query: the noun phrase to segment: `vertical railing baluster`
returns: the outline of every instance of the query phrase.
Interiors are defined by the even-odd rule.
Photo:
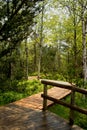
[[[46,111],[47,107],[47,97],[46,99],[47,93],[47,86],[48,85],[44,84],[44,91],[43,104],[43,111]]]
[[[74,124],[74,110],[70,109],[70,113],[69,124],[72,125]],[[71,92],[71,105],[74,106],[75,102],[75,91],[73,89]]]

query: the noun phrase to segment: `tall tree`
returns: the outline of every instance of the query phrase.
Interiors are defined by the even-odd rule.
[[[28,42],[27,44],[27,39],[26,37],[25,43],[25,47],[26,59],[26,79],[28,79],[28,72],[29,74],[28,69],[28,44],[27,46]]]
[[[0,42],[1,46],[0,57],[1,57],[7,54],[11,50],[13,50],[16,46],[18,44],[27,36],[25,35],[29,35],[32,30],[33,23],[34,25],[35,23],[33,22],[33,18],[38,14],[40,10],[40,6],[37,2],[39,1],[37,0],[33,1],[23,0],[11,0],[13,1],[9,0],[1,0],[0,5],[1,3],[2,8],[0,8],[1,13],[0,14]],[[3,49],[2,47],[3,45]]]
[[[87,27],[86,29],[87,25],[87,0],[85,1],[81,0],[83,1],[79,1],[79,3],[81,7],[81,14],[82,28],[82,38],[83,52],[83,74],[84,78],[83,76],[84,80],[84,88],[86,88],[87,78],[87,48],[86,50],[87,46],[86,43],[87,45],[86,36],[86,31]]]
[[[16,52],[18,52],[19,49],[17,49],[22,47],[20,45],[22,41],[28,37],[33,30],[32,29],[33,25],[37,24],[32,20],[39,14],[40,10],[41,12],[40,4],[38,4],[42,1],[36,0],[32,1],[24,0],[1,0],[0,3],[0,59],[1,65],[7,66],[8,69],[6,69],[1,73],[4,73],[5,72],[8,78],[9,77],[10,79],[12,72],[15,76],[14,72],[14,68],[16,73],[17,67],[19,67],[20,63],[17,58],[18,58]],[[17,63],[18,60],[18,62],[17,64],[13,63],[15,59]],[[14,60],[14,56],[15,54],[15,58]],[[16,66],[14,67],[12,66]],[[13,77],[15,77],[14,75]]]
[[[44,10],[44,1],[42,4],[42,10],[41,19],[41,23],[40,28],[41,26],[40,31],[40,36],[39,49],[39,53],[38,66],[38,78],[40,78],[41,67],[41,63],[42,51],[43,37],[43,24]]]

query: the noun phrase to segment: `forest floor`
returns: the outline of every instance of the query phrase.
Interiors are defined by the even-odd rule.
[[[29,75],[28,80],[35,80],[33,79],[37,80],[38,78],[38,76],[30,76]]]

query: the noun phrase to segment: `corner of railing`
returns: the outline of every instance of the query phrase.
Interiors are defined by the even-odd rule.
[[[48,79],[40,79],[40,82],[43,84],[45,84],[47,80]]]

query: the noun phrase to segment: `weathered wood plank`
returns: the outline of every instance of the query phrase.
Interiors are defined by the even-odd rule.
[[[0,107],[0,130],[82,130],[82,129],[76,126],[72,127],[69,125],[67,121],[52,113],[47,111],[46,112],[42,112],[41,110],[32,109],[30,108],[26,108],[26,107],[22,105],[23,106],[21,106],[17,104],[14,103],[10,104],[4,107]]]
[[[20,100],[20,102],[18,101],[15,102],[17,105],[24,106],[28,108],[41,109],[43,108],[43,99],[41,97],[42,92],[38,94],[35,94],[26,98]],[[48,90],[48,95],[52,95],[51,96],[56,98],[57,99],[61,99],[65,97],[71,93],[71,91],[66,89],[63,89],[54,87]],[[51,105],[52,103],[53,105],[53,101],[47,101],[47,106]]]
[[[15,102],[2,107],[0,107],[0,130],[83,130],[83,129],[77,126],[70,126],[68,122],[62,118],[48,111],[44,112],[41,110],[43,106],[43,99],[41,97],[41,93],[39,93],[20,100]],[[61,96],[60,94],[61,92],[61,94],[66,92],[68,95],[70,92],[67,93],[67,91],[60,88],[56,88],[56,90],[55,87],[47,91],[50,93],[48,94],[54,95],[59,99],[66,95]],[[51,104],[53,102],[48,102],[48,104]]]
[[[86,114],[87,116],[87,110],[85,109],[83,109],[77,106],[75,106],[75,92],[80,92],[78,93],[86,94],[87,96],[87,90],[76,87],[75,85],[67,82],[58,81],[45,79],[42,79],[41,82],[42,83],[45,85],[45,91],[47,91],[47,86],[49,85],[57,87],[62,88],[69,90],[71,90],[71,102],[69,103],[65,103],[67,102],[61,101],[61,100],[51,96],[50,94],[50,97],[47,93],[46,95],[45,92],[41,95],[43,98],[44,99],[47,101],[47,99],[54,102],[55,103],[62,105],[66,107],[70,108],[70,114],[69,121],[70,125],[73,125],[74,123],[74,111],[81,112],[79,113]],[[46,109],[44,109],[44,105],[42,110],[46,110],[47,105],[45,108]]]

